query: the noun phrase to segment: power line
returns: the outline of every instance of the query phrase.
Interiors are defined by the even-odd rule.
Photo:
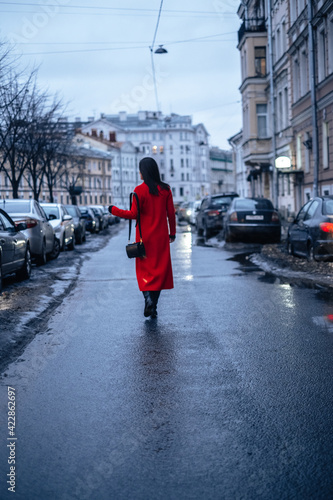
[[[103,10],[118,11],[122,11],[129,12],[127,11],[148,12],[152,12],[156,13],[157,9],[138,8],[124,7],[115,7],[95,6],[71,5],[67,5],[51,4],[47,3],[44,7],[60,7],[65,9],[72,8],[91,10]],[[167,9],[163,11],[166,13],[182,13],[186,14],[193,13],[202,15],[203,14],[211,14],[216,15],[218,11],[208,11],[186,10]],[[0,5],[4,5],[33,6],[42,7],[43,5],[39,3],[29,2],[10,2],[0,1]]]
[[[15,42],[15,45],[94,45],[117,44],[141,44],[144,46],[148,46],[149,42],[147,41],[135,41],[95,41],[73,42]],[[229,32],[221,33],[188,39],[182,40],[174,40],[164,41],[163,45],[169,44],[174,44],[198,40],[205,41],[204,39],[212,38],[222,36],[238,33],[235,31]],[[206,40],[212,42],[219,42],[225,40]]]
[[[89,48],[76,49],[62,50],[47,51],[37,52],[30,52],[22,53],[22,56],[37,55],[63,54],[72,53],[92,52],[113,51],[119,50],[140,49],[144,48],[148,45],[143,44],[145,42],[132,42],[135,43],[143,43],[141,45],[121,47],[115,47],[93,48],[89,49]],[[211,38],[223,35],[224,34],[217,34],[215,35],[209,35],[204,37],[200,37],[196,38],[170,42],[164,42],[169,45],[183,43],[198,42],[230,42],[230,41],[234,42],[234,40],[207,40],[207,38]],[[103,43],[107,44],[109,42],[94,42],[97,43]],[[128,42],[112,42],[115,43],[130,43]],[[52,44],[52,42],[48,42],[48,43]],[[88,41],[83,43],[89,43]]]

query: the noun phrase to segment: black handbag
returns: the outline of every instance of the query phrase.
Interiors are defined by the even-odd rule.
[[[140,218],[140,212],[139,199],[137,193],[130,193],[130,208],[132,205],[133,195],[136,197],[138,213],[137,218],[137,223],[139,227],[140,238],[139,242],[130,243],[131,233],[131,227],[132,219],[129,220],[129,242],[126,246],[126,253],[129,258],[142,258],[146,257],[145,248],[142,240],[142,236]]]

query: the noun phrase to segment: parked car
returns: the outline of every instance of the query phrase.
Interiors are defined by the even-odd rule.
[[[6,275],[15,272],[20,279],[29,279],[31,272],[31,257],[29,241],[26,235],[22,231],[26,229],[26,223],[20,223],[16,225],[10,217],[4,210],[0,209],[0,294],[2,290],[2,278]]]
[[[90,232],[91,233],[95,233],[96,231],[96,226],[98,223],[97,219],[95,216],[94,212],[88,207],[84,206],[80,206],[79,208],[82,216],[84,219],[86,223],[86,230]]]
[[[271,201],[264,198],[239,198],[234,199],[230,205],[225,217],[224,228],[224,234],[226,242],[237,241],[262,241],[279,242],[281,237],[281,221],[277,210],[275,210]]]
[[[301,209],[294,220],[288,228],[287,241],[287,246],[289,254],[305,257],[309,260],[333,260],[333,196],[323,196],[321,197],[316,197],[306,203]]]
[[[72,216],[68,214],[68,213],[64,205],[55,203],[40,203],[45,212],[50,222],[54,229],[56,238],[59,240],[60,245],[60,249],[63,250],[67,247],[71,250],[74,250],[75,246],[75,239],[74,224]]]
[[[188,209],[189,211],[190,202],[183,202],[179,205],[177,215],[178,222],[180,222],[184,221],[189,222],[189,214]]]
[[[99,223],[99,231],[101,231],[107,228],[108,226],[108,212],[105,212],[105,210],[103,206],[97,205],[93,205],[88,207],[92,209],[92,210],[97,218]]]
[[[229,193],[222,193],[209,196],[206,196],[202,201],[196,217],[196,226],[198,235],[204,235],[207,239],[214,233],[220,232],[223,228],[223,220],[229,206],[233,199],[239,195],[233,191]]]
[[[189,216],[189,220],[190,224],[195,225],[196,225],[196,220],[199,209],[201,204],[201,200],[197,200],[195,201],[190,203],[189,212],[190,212],[188,216]]]
[[[43,209],[37,201],[33,200],[13,199],[10,200],[0,200],[0,208],[10,215],[15,224],[25,223],[27,228],[23,232],[28,238],[31,255],[37,259],[38,264],[45,264],[48,258],[56,258],[59,254],[59,245],[55,235],[54,230],[47,217]]]
[[[77,205],[65,205],[65,207],[69,215],[71,215],[73,219],[75,236],[75,241],[77,244],[81,244],[86,241],[86,222],[84,217],[83,217],[79,208]]]

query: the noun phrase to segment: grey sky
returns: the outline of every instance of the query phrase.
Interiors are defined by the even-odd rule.
[[[15,42],[15,52],[22,53],[21,64],[40,64],[39,83],[53,92],[59,92],[65,102],[69,101],[68,116],[86,118],[93,115],[97,117],[102,113],[114,113],[123,110],[134,113],[141,109],[156,110],[149,45],[153,40],[160,0],[142,0],[138,2],[128,0],[121,4],[113,0],[26,0],[0,1],[1,25],[1,37]],[[225,148],[229,148],[227,139],[241,129],[240,80],[240,65],[237,44],[237,33],[240,23],[236,13],[240,0],[214,0],[210,1],[190,0],[164,0],[155,46],[163,44],[169,53],[154,56],[160,110],[164,113],[174,113],[192,115],[194,123],[203,122],[211,135],[210,143]]]

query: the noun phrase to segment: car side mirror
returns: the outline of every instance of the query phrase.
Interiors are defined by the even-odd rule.
[[[27,228],[27,224],[22,222],[20,223],[18,223],[15,227],[15,228],[17,232],[26,230]]]
[[[68,214],[64,215],[63,220],[64,221],[68,221],[72,220],[72,216],[70,215],[66,215]]]

